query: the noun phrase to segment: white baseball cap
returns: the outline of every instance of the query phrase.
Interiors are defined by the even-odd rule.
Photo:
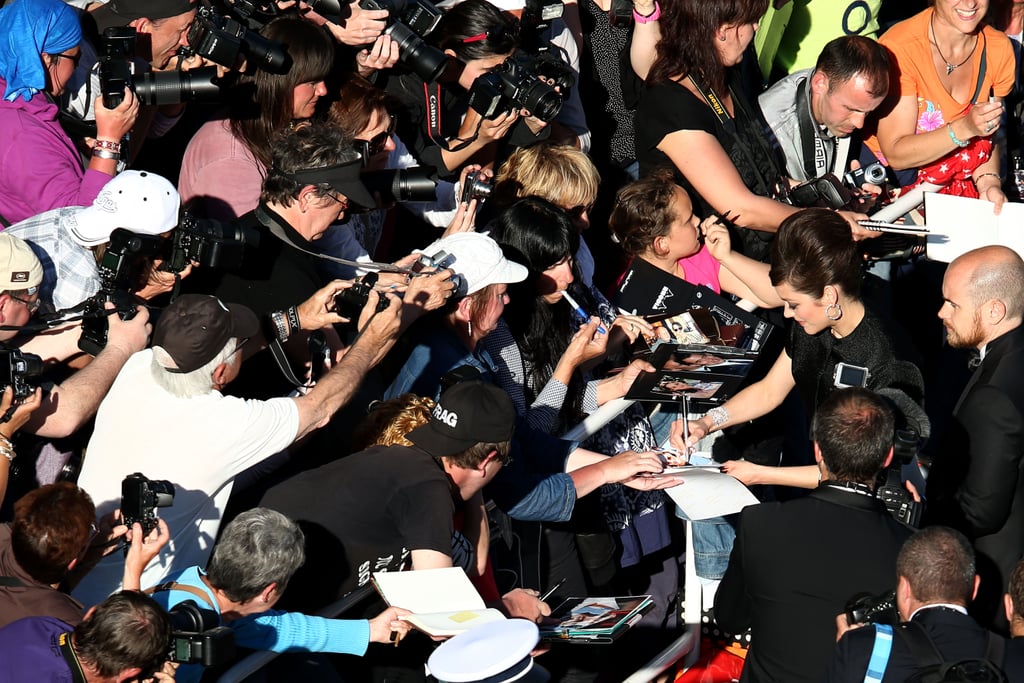
[[[180,196],[171,182],[156,174],[144,171],[126,170],[109,181],[101,191],[91,205],[64,219],[64,224],[73,239],[82,246],[89,247],[108,242],[113,231],[119,227],[138,234],[155,235],[169,231],[179,224]]]
[[[466,295],[472,294],[492,284],[510,284],[520,282],[527,278],[528,272],[526,267],[505,258],[500,246],[490,237],[484,233],[464,232],[454,234],[436,241],[418,252],[432,257],[442,250],[455,257],[450,269],[464,278],[467,287]]]

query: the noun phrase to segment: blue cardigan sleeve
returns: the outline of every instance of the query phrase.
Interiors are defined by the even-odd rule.
[[[280,652],[324,652],[348,654],[362,656],[367,649],[370,633],[368,620],[354,620],[332,619],[307,615],[300,613],[272,610],[263,613],[246,617],[228,624],[234,632],[237,645],[257,650]]]

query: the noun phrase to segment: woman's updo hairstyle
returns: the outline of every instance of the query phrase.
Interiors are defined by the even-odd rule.
[[[827,285],[837,286],[848,296],[859,298],[863,276],[862,265],[863,259],[861,249],[853,239],[850,226],[840,214],[827,209],[809,208],[797,212],[783,221],[772,245],[769,276],[774,287],[784,282],[796,290],[819,299]]]
[[[442,50],[451,50],[460,61],[464,62],[509,54],[515,50],[518,45],[519,21],[497,8],[485,0],[464,0],[447,11],[441,19],[431,38],[435,45]]]

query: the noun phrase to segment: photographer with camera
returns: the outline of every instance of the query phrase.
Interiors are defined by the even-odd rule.
[[[96,134],[96,146],[119,153],[123,162],[129,162],[138,153],[147,138],[162,137],[179,121],[188,97],[179,97],[184,91],[180,88],[159,87],[153,76],[167,72],[167,76],[178,75],[205,66],[207,62],[200,57],[174,58],[188,43],[187,35],[196,15],[195,0],[113,0],[81,15],[84,38],[81,56],[59,105],[70,128],[87,139],[92,135],[85,132],[92,121],[99,123],[100,110],[116,102],[122,86],[127,86],[139,103],[138,120],[123,133],[131,132],[131,149],[121,143],[124,135],[111,139]],[[211,82],[212,72],[205,77],[205,89],[218,92]],[[135,91],[145,81],[145,90]]]
[[[168,610],[185,601],[194,600],[203,607],[212,608],[222,624],[231,629],[237,646],[259,651],[290,652],[327,652],[362,656],[371,642],[387,644],[394,641],[396,632],[403,637],[410,628],[409,623],[398,619],[406,610],[389,607],[372,619],[333,619],[274,609],[296,571],[305,562],[305,537],[299,526],[281,513],[265,508],[255,508],[240,514],[225,527],[204,570],[195,565],[168,576],[167,580],[149,591],[159,604]],[[178,683],[199,681],[204,668],[193,664],[183,664],[176,673]],[[289,673],[295,677],[299,673],[292,668]]]
[[[57,122],[57,108],[50,100],[63,92],[81,55],[81,31],[76,10],[58,0],[15,0],[0,9],[0,177],[0,225],[7,225],[58,207],[88,205],[116,172],[120,139],[133,127],[139,105],[130,91],[124,90],[123,101],[115,108],[99,108],[96,135],[102,142],[93,152],[84,171],[81,157],[70,139]]]
[[[465,0],[446,12],[426,38],[448,57],[447,64],[434,81],[430,81],[414,68],[412,73],[390,75],[384,88],[404,105],[397,119],[397,132],[422,165],[435,167],[442,177],[454,177],[462,166],[471,161],[485,165],[498,159],[498,142],[505,141],[512,146],[527,146],[550,136],[548,124],[560,108],[561,95],[512,58],[518,46],[518,22],[484,0]]]
[[[886,49],[870,38],[847,34],[826,44],[814,68],[795,72],[777,82],[758,98],[763,114],[783,152],[789,177],[801,182],[831,174],[844,182],[850,190],[878,193],[885,180],[885,167],[878,164],[873,154],[861,144],[858,131],[863,128],[867,117],[881,105],[889,90],[889,60]]]
[[[107,283],[102,282],[100,266],[106,253],[124,250],[123,240],[132,240],[139,236],[158,238],[178,227],[181,208],[178,193],[170,182],[161,176],[144,171],[127,170],[111,180],[90,206],[56,209],[22,221],[8,228],[6,232],[25,240],[38,256],[43,267],[43,277],[40,287],[40,300],[60,312],[78,306],[106,287],[123,287],[143,301],[172,290],[175,281],[174,274],[160,269],[165,254],[141,254],[132,263],[125,282]],[[187,265],[179,275],[184,278],[190,271]],[[121,228],[112,244],[111,237]]]
[[[945,678],[935,677],[924,680],[995,682],[1008,680],[1001,675],[1005,643],[1003,638],[985,630],[967,614],[967,608],[977,593],[980,579],[975,572],[974,552],[967,538],[953,529],[936,525],[918,532],[901,547],[895,563],[897,579],[895,603],[900,625],[885,625],[886,619],[870,619],[876,627],[845,629],[850,626],[848,614],[841,614],[836,620],[840,635],[825,680],[831,683],[863,681],[869,668],[873,672],[871,680],[883,683],[901,683],[914,680],[925,671],[960,661],[963,672],[972,671],[971,677],[956,677],[955,672],[947,672]],[[922,653],[931,659],[921,660]]]
[[[0,683],[22,683],[29,680],[63,680],[81,683],[107,683],[149,678],[167,683],[174,680],[173,673],[166,666],[171,635],[171,623],[168,616],[151,597],[133,591],[125,591],[112,595],[89,611],[84,621],[75,626],[53,617],[33,617],[19,620],[0,630],[0,658],[5,664],[0,670]]]
[[[153,585],[170,572],[206,562],[237,474],[285,449],[323,425],[354,395],[367,371],[391,348],[399,326],[400,300],[383,295],[388,307],[379,311],[378,296],[371,292],[359,322],[360,334],[341,359],[304,396],[273,398],[265,401],[245,400],[221,393],[241,372],[243,349],[248,353],[263,345],[262,325],[252,310],[234,304],[229,307],[211,295],[181,295],[164,311],[156,326],[152,348],[135,354],[126,364],[101,405],[78,483],[93,496],[101,516],[118,506],[122,477],[136,470],[174,484],[179,501],[162,513],[174,536],[156,564],[147,568],[142,585]],[[331,283],[289,314],[299,326],[314,330],[345,319],[328,309],[346,283]],[[94,602],[119,586],[121,569],[114,559],[106,558],[84,579],[74,594],[85,603]]]
[[[0,526],[0,628],[23,617],[44,616],[56,617],[71,625],[77,625],[82,619],[84,607],[67,593],[104,556],[116,551],[121,540],[126,544],[123,579],[126,589],[139,590],[142,572],[169,537],[167,526],[160,520],[150,531],[137,524],[131,529],[114,517],[105,518],[97,525],[95,508],[91,498],[84,490],[69,482],[59,482],[35,488],[15,503],[13,522]]]
[[[743,681],[818,682],[825,671],[835,643],[835,617],[851,595],[863,590],[879,594],[891,584],[896,555],[913,530],[897,522],[874,495],[875,478],[893,457],[894,415],[881,397],[861,387],[834,390],[820,406],[813,418],[814,453],[822,473],[822,484],[806,496],[781,503],[763,503],[741,511],[729,565],[716,593],[714,607],[717,623],[727,633],[741,633],[751,628],[751,645],[744,669]]]

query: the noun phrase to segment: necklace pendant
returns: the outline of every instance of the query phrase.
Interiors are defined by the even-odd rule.
[[[953,71],[957,68],[958,65],[954,65],[947,63],[946,63],[945,67],[947,76],[951,75]]]

